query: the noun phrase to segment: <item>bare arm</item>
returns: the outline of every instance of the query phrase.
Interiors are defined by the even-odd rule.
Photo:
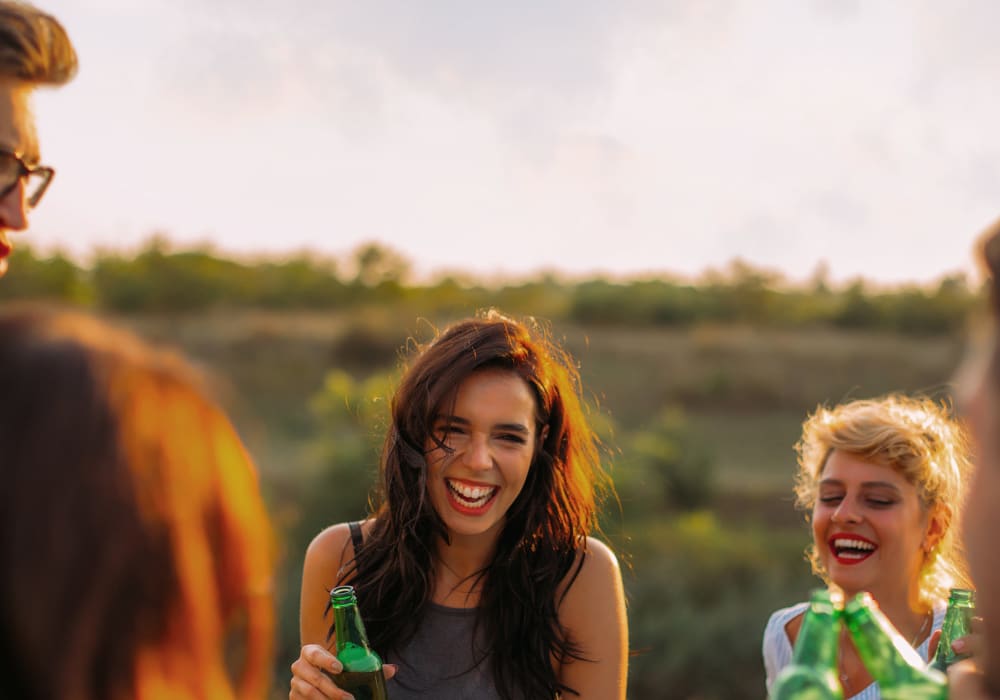
[[[339,524],[328,528],[315,537],[308,548],[305,557],[300,602],[300,639],[302,646],[300,656],[292,665],[293,674],[289,696],[290,700],[304,700],[349,699],[350,695],[338,689],[332,680],[322,673],[321,669],[338,674],[342,669],[341,664],[327,647],[327,633],[329,624],[324,614],[330,590],[336,584],[342,564],[353,556],[353,549],[350,545],[349,525]]]
[[[586,660],[563,663],[558,673],[560,682],[580,693],[579,700],[624,700],[626,696],[628,645],[628,633],[623,584],[617,559],[607,546],[595,539],[589,537],[587,554],[576,580],[571,583],[559,608],[559,621],[579,645]]]
[[[342,566],[353,558],[354,554],[350,539],[349,527],[347,523],[341,523],[325,529],[312,540],[305,554],[300,601],[300,641],[302,645],[315,644],[326,646],[330,620],[323,615],[329,601],[329,592],[337,583]]]

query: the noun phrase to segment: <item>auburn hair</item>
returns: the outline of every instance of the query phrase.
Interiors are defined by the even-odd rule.
[[[269,686],[274,622],[271,597],[272,537],[253,465],[225,413],[208,397],[198,376],[179,356],[149,346],[130,333],[84,315],[32,307],[10,307],[0,314],[0,484],[0,621],[5,673],[0,674],[0,697],[35,698],[264,698]]]

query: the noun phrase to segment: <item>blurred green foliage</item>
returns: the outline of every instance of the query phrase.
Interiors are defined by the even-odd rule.
[[[619,494],[601,517],[605,536],[621,557],[629,606],[631,646],[630,699],[757,700],[765,695],[759,642],[769,612],[803,599],[815,583],[803,555],[809,532],[791,505],[792,447],[802,420],[816,405],[896,390],[943,392],[962,351],[962,328],[978,296],[959,275],[930,286],[877,290],[861,281],[835,291],[820,277],[800,289],[785,285],[778,275],[739,262],[694,284],[661,279],[564,281],[553,276],[489,286],[458,276],[413,285],[408,261],[381,246],[363,246],[342,261],[304,253],[285,260],[236,261],[204,248],[176,252],[158,238],[134,254],[100,251],[86,268],[59,254],[41,257],[22,247],[16,251],[0,299],[49,299],[110,313],[148,338],[178,346],[222,380],[221,396],[256,458],[283,553],[277,578],[279,631],[274,698],[287,697],[289,665],[298,653],[298,600],[303,555],[312,537],[329,524],[365,517],[372,492],[391,393],[406,352],[450,321],[489,306],[551,320],[557,337],[579,362],[588,406]]]
[[[622,436],[622,454],[617,458],[615,485],[624,510],[632,520],[640,516],[657,516],[664,511],[693,510],[708,506],[714,494],[715,485],[714,460],[707,446],[693,437],[682,409],[675,406],[663,411],[641,429]]]
[[[341,262],[305,252],[285,260],[238,261],[218,254],[208,246],[176,251],[159,235],[134,254],[99,250],[89,267],[79,266],[61,253],[39,257],[28,247],[18,248],[11,261],[11,271],[0,292],[0,298],[50,299],[89,305],[115,312],[182,312],[218,308],[335,309],[384,304],[405,305],[418,314],[450,314],[460,309],[494,306],[513,312],[592,325],[631,326],[686,326],[706,322],[788,326],[806,324],[832,325],[844,328],[889,330],[912,334],[934,334],[959,330],[977,297],[962,274],[945,277],[933,289],[910,285],[887,291],[870,290],[862,279],[836,292],[821,278],[804,287],[787,286],[780,275],[735,259],[725,271],[711,273],[697,284],[660,279],[560,281],[549,273],[529,282],[499,284],[489,288],[450,276],[425,285],[410,283],[412,264],[398,252],[377,243],[364,244]]]

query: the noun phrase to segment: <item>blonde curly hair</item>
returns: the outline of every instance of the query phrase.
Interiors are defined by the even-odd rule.
[[[873,462],[890,466],[916,487],[925,513],[940,505],[945,516],[944,533],[927,554],[920,570],[919,588],[921,600],[929,605],[947,598],[950,587],[968,587],[970,583],[965,559],[955,528],[963,508],[971,466],[968,431],[959,420],[953,417],[949,406],[924,397],[890,394],[880,398],[852,401],[832,408],[820,407],[804,421],[801,439],[794,445],[798,456],[798,470],[795,480],[796,506],[806,511],[808,521],[817,498],[818,484],[827,460],[833,450],[840,450]],[[828,581],[814,542],[807,551],[814,573]]]

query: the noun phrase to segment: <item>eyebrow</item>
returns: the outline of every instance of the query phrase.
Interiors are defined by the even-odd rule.
[[[521,433],[527,435],[531,433],[528,427],[520,423],[500,423],[491,427],[495,430],[500,430]],[[458,416],[439,414],[436,418],[435,423],[441,422],[464,426],[471,425],[468,420]]]
[[[894,484],[890,482],[880,481],[867,481],[860,484],[864,488],[887,488],[896,492],[899,493],[900,489]],[[828,478],[820,481],[819,486],[831,485],[838,486],[843,486],[844,484],[842,480]]]

